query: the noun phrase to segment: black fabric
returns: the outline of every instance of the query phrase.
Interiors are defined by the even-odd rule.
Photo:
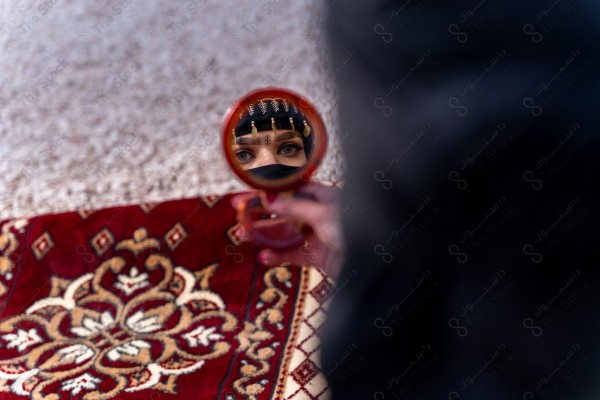
[[[343,224],[347,245],[346,261],[334,293],[322,344],[323,367],[335,399],[600,399],[598,376],[600,369],[600,281],[598,234],[600,203],[597,193],[598,154],[600,149],[598,111],[600,47],[599,3],[577,2],[499,1],[459,3],[440,1],[366,1],[334,2],[328,11],[331,58],[335,73],[347,175],[343,201]]]
[[[242,117],[236,127],[236,136],[241,136],[251,133],[252,127],[250,122],[254,120],[257,131],[272,130],[271,117],[275,118],[275,124],[277,129],[292,129],[289,118],[293,118],[294,130],[302,133],[304,127],[302,114],[291,112],[285,112],[281,108],[279,112],[275,112],[271,105],[269,106],[266,113],[262,114],[257,106],[253,116],[247,113]]]
[[[300,170],[303,167],[297,167],[280,164],[270,164],[246,170],[251,174],[258,177],[268,179],[279,179],[287,177],[292,174]]]
[[[292,129],[290,122],[290,117],[294,122],[294,130],[301,132],[304,130],[304,116],[300,110],[294,105],[288,103],[288,111],[286,111],[281,100],[274,99],[278,104],[278,110],[274,108],[272,103],[273,99],[265,99],[264,104],[265,110],[264,114],[258,103],[251,105],[254,108],[251,116],[248,109],[236,126],[235,131],[236,136],[246,135],[252,132],[252,120],[259,131],[271,131],[271,118],[275,118],[275,126],[279,129]]]
[[[301,111],[294,105],[288,103],[288,111],[286,111],[281,100],[277,99],[279,106],[277,112],[271,102],[274,99],[266,99],[264,102],[266,109],[264,115],[258,104],[254,104],[254,111],[251,116],[248,110],[240,119],[235,129],[236,136],[242,136],[252,133],[252,127],[251,123],[253,120],[258,131],[268,131],[272,130],[272,125],[271,118],[275,118],[275,125],[277,129],[294,130],[300,133],[302,137],[305,154],[308,160],[312,150],[314,134],[315,133],[309,119],[305,119]],[[311,130],[311,134],[307,138],[303,134],[305,121]],[[290,117],[293,121],[293,128],[290,122]]]

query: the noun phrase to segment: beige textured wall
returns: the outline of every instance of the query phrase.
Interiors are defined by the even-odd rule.
[[[327,157],[318,174],[319,178],[338,179],[343,176],[343,162],[338,147],[338,130],[335,125],[335,98],[322,24],[327,3],[316,0],[269,0],[253,2],[226,0],[145,1],[140,0],[90,1],[47,0],[3,0],[0,4],[0,219],[42,213],[189,197],[204,194],[241,190],[245,187],[230,173],[221,154],[219,131],[222,117],[228,105],[249,90],[265,86],[281,86],[297,91],[312,100],[323,115],[331,139]]]

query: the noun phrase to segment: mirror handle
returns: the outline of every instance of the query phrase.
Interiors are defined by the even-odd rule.
[[[246,199],[239,204],[237,218],[256,244],[261,247],[276,249],[281,250],[300,245],[304,242],[312,230],[308,225],[296,220],[270,219],[270,212],[265,208],[261,196]],[[264,220],[256,219],[254,215],[261,215],[269,221],[263,223]]]

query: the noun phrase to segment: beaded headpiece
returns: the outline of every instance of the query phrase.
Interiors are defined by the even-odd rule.
[[[300,109],[294,104],[284,99],[274,98],[266,98],[260,100],[254,104],[248,104],[244,109],[245,111],[238,114],[240,120],[232,132],[235,144],[235,139],[240,136],[250,134],[256,135],[258,131],[269,130],[277,132],[278,129],[292,130],[301,133],[307,157],[310,153],[313,137],[310,124]]]
[[[295,105],[290,103],[284,99],[261,99],[255,104],[249,104],[245,107],[246,111],[238,114],[240,120],[235,129],[236,137],[250,133],[255,133],[260,130],[291,129],[300,132],[298,128],[302,129],[302,133],[304,137],[310,136],[311,129],[303,114]]]

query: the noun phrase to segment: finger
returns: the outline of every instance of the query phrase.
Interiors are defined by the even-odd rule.
[[[280,254],[276,253],[271,250],[267,249],[259,252],[258,257],[260,262],[265,265],[270,267],[278,265],[282,263],[281,260],[282,258]]]
[[[320,250],[308,254],[297,251],[278,252],[270,249],[263,250],[258,254],[259,260],[262,264],[268,267],[274,267],[286,263],[298,266],[313,266],[318,268],[334,279],[338,279],[342,263],[341,255],[338,253],[325,251],[322,247]]]
[[[258,192],[245,192],[247,193],[242,193],[231,197],[230,202],[233,208],[237,210],[241,207],[241,205],[248,201],[248,200],[259,196]]]
[[[269,207],[269,211],[273,212],[281,216],[285,216],[290,217],[304,221],[304,222],[314,226],[326,221],[328,213],[335,213],[335,209],[332,209],[333,205],[324,204],[311,200],[307,200],[292,198],[277,198]]]
[[[339,201],[341,194],[341,189],[333,186],[327,186],[320,184],[316,183],[315,185],[305,185],[301,187],[296,192],[301,195],[305,195],[318,201],[328,203],[333,203]]]
[[[337,213],[337,207],[332,204],[325,204],[310,200],[304,200],[292,198],[283,198],[275,201],[271,206],[271,212],[275,213],[280,217],[287,217],[293,219],[299,220],[312,227],[320,240],[333,249],[340,250],[343,248],[343,239],[341,235],[341,228],[339,225],[339,221],[335,216]]]
[[[310,265],[317,264],[313,261],[319,261],[313,257],[309,257],[308,255],[296,250],[292,251],[275,251],[270,249],[266,249],[259,252],[259,261],[266,266],[271,267],[280,265],[285,263],[289,263],[295,265]]]

